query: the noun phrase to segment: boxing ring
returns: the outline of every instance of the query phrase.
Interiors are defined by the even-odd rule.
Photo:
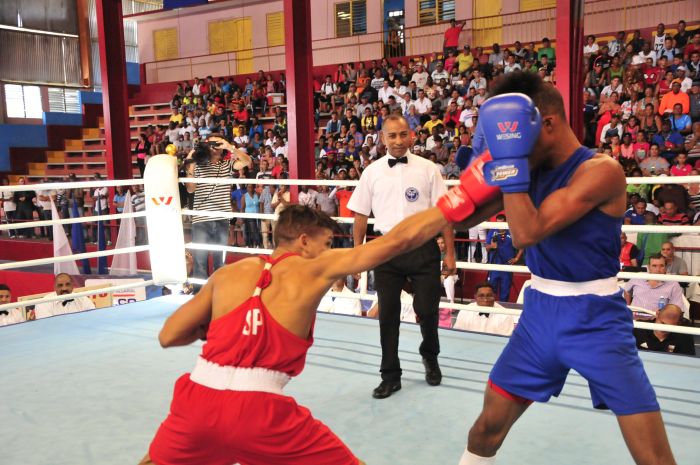
[[[137,463],[146,451],[159,423],[166,417],[175,379],[192,369],[202,343],[163,351],[156,338],[165,319],[188,297],[174,295],[126,305],[59,316],[0,327],[0,346],[3,350],[3,375],[0,380],[0,434],[4,441],[0,463],[41,465],[116,464]],[[389,399],[374,400],[370,393],[377,381],[380,356],[378,321],[372,319],[320,313],[305,371],[285,389],[335,431],[367,465],[456,464],[464,448],[467,432],[480,410],[488,373],[508,338],[440,328],[442,386],[428,387],[417,348],[422,338],[417,324],[402,324],[400,346],[404,388]],[[561,396],[546,404],[535,404],[514,427],[499,454],[498,464],[578,465],[632,464],[613,414],[592,409],[586,380],[572,372]],[[700,358],[644,352],[641,356],[659,400],[673,451],[679,464],[700,464],[697,441],[700,430]],[[221,252],[260,254],[264,250],[182,243],[185,249],[205,249]],[[620,273],[620,277],[699,282],[700,277]],[[459,268],[527,271],[522,267],[459,262]],[[255,180],[255,184],[323,184],[323,181]],[[221,217],[266,218],[270,216],[238,213],[196,212]],[[96,181],[75,183],[73,187],[126,184],[132,181]],[[518,310],[470,306],[467,310],[519,314]],[[700,227],[662,227],[664,232],[700,232]],[[700,334],[697,328],[663,326],[664,330]],[[237,180],[191,179],[186,181],[235,184]],[[625,231],[652,231],[659,226],[626,227]],[[467,306],[442,302],[441,307],[462,310]],[[660,183],[654,178],[635,178],[634,183]],[[60,222],[92,222],[95,218],[76,218]],[[0,265],[4,268],[29,266],[28,262]],[[78,256],[88,258],[106,252],[94,252]],[[505,227],[497,223],[486,223],[486,228]],[[637,326],[653,328],[657,325],[636,322]],[[697,177],[673,181],[697,182]],[[40,188],[54,188],[65,184],[50,184]],[[373,299],[371,295],[358,294],[357,298]],[[158,246],[151,239],[150,251]],[[338,186],[342,181],[325,181]]]

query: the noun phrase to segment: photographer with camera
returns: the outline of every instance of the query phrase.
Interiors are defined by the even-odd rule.
[[[234,172],[243,168],[252,166],[252,160],[246,153],[235,148],[222,138],[217,136],[211,136],[204,142],[197,144],[187,157],[195,162],[187,164],[187,177],[194,178],[230,178]],[[198,210],[211,211],[232,212],[231,197],[231,185],[222,184],[186,183],[187,193],[194,193],[193,209]],[[228,245],[229,227],[229,219],[204,216],[192,215],[192,239],[194,243]],[[208,269],[208,251],[194,251],[194,277],[205,279],[209,276]],[[213,272],[223,265],[222,253],[212,253]],[[230,159],[224,159],[224,151],[229,151],[231,155]]]
[[[523,250],[516,250],[513,245],[512,238],[509,230],[496,229],[488,232],[485,247],[489,255],[488,263],[493,264],[513,265],[520,261],[523,254]],[[507,302],[509,297],[512,280],[512,272],[494,271],[488,272],[488,282],[491,283],[498,295],[498,300],[502,302]],[[506,222],[506,216],[502,213],[496,216],[496,222]]]

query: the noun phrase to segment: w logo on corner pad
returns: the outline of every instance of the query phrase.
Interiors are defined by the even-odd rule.
[[[151,199],[153,203],[157,206],[164,205],[170,205],[173,199],[172,195],[169,197],[152,197]]]
[[[507,121],[503,122],[498,122],[497,124],[500,134],[496,135],[497,140],[522,139],[522,136],[521,132],[517,131],[519,125],[518,121]]]

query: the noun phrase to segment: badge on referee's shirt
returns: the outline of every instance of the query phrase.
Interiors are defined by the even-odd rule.
[[[416,188],[412,187],[408,187],[405,192],[405,196],[406,200],[410,202],[414,202],[418,200],[420,195],[418,190]]]

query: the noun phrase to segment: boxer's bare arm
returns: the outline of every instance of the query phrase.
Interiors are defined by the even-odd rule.
[[[434,207],[405,219],[391,230],[388,234],[360,246],[350,249],[336,249],[325,252],[312,261],[310,270],[312,275],[327,282],[328,287],[334,281],[345,276],[371,269],[387,261],[396,256],[414,249],[435,237],[448,223],[439,209]],[[460,223],[460,227],[470,227],[478,224],[502,208],[502,203],[499,199],[481,208],[473,215],[464,222]]]
[[[217,273],[213,274],[208,281],[194,297],[180,307],[168,318],[159,334],[159,341],[162,347],[166,347],[188,345],[197,340],[203,338],[206,334],[206,328],[211,320],[213,287],[217,279]]]
[[[607,156],[601,157],[597,156],[579,166],[566,187],[556,190],[543,201],[539,208],[535,207],[528,193],[508,194],[504,196],[505,211],[515,247],[522,249],[536,244],[545,238],[565,228],[596,208],[609,215],[622,217],[626,208],[626,184],[624,172],[618,162]]]

